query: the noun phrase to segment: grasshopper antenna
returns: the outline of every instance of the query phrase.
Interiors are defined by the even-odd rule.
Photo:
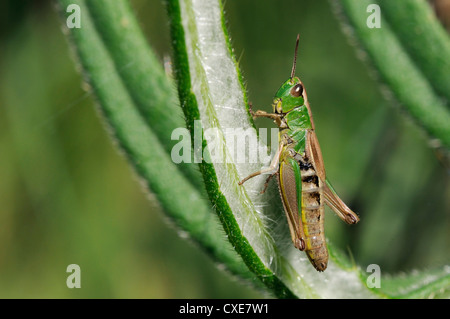
[[[291,74],[291,80],[295,75],[296,66],[297,58],[297,54],[299,42],[299,34],[297,34],[297,36],[295,50],[294,58],[293,63]]]

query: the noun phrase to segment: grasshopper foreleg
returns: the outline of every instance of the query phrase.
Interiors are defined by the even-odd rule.
[[[286,126],[284,124],[283,126],[282,118],[282,114],[270,113],[263,111],[259,110],[255,111],[253,110],[253,106],[251,102],[249,102],[249,111],[253,118],[262,117],[270,118],[271,119],[276,123],[279,128],[282,128]]]

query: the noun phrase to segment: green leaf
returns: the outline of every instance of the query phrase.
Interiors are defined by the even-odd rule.
[[[394,276],[385,276],[381,283],[381,288],[379,292],[387,296],[395,298],[411,298],[415,299],[420,298],[449,298],[450,276],[450,269],[448,266],[443,269],[435,269],[423,271],[416,271],[409,274],[401,274]]]
[[[221,41],[210,42],[209,53],[214,55],[220,47],[224,60],[211,59],[210,63],[227,63],[229,74],[217,73],[217,85],[213,95],[206,73],[211,64],[201,66],[206,61],[200,59],[206,53],[199,46],[197,27],[194,14],[199,12],[189,3],[187,7],[177,1],[168,1],[167,6],[171,22],[171,31],[173,39],[175,56],[174,57],[175,71],[178,81],[180,103],[183,107],[188,125],[193,137],[196,133],[194,129],[196,120],[201,120],[203,130],[214,128],[218,129],[221,134],[218,138],[224,153],[228,153],[223,137],[219,121],[226,118],[234,120],[244,118],[248,121],[236,122],[227,128],[241,128],[249,125],[246,109],[233,109],[233,105],[243,105],[244,96],[241,83],[237,78],[238,74],[235,62],[231,57],[227,40],[224,33],[221,10],[218,1],[209,8],[213,10],[205,13],[217,21],[218,29],[209,31],[213,33],[218,31],[222,33]],[[235,249],[241,256],[248,267],[279,297],[292,297],[293,295],[261,261],[250,243],[243,233],[233,214],[241,212],[241,218],[253,217],[261,228],[261,222],[253,209],[247,205],[242,205],[244,201],[249,201],[248,195],[244,192],[244,188],[239,187],[236,167],[225,163],[221,167],[222,171],[217,175],[217,165],[203,161],[200,165],[200,169],[203,175],[209,197],[218,214],[230,241]],[[241,197],[230,202],[226,196],[230,194]],[[182,10],[188,10],[189,20],[182,16]],[[189,56],[189,50],[199,50],[196,56]],[[202,136],[202,150],[207,144]],[[204,31],[208,30],[210,25],[204,25]],[[213,102],[221,104],[214,109]],[[195,70],[194,74],[189,73],[190,68]],[[202,116],[207,117],[209,121],[203,121]],[[224,115],[229,112],[233,118]],[[193,38],[185,40],[185,36]],[[209,37],[206,41],[213,40]],[[214,67],[210,72],[214,73]],[[196,92],[192,91],[195,86]],[[217,98],[222,100],[218,103]],[[218,110],[221,114],[217,115]]]
[[[429,135],[437,139],[446,147],[450,149],[450,111],[449,107],[450,83],[447,78],[450,73],[450,39],[435,17],[429,5],[424,1],[417,0],[405,1],[395,1],[341,0],[339,5],[335,0],[333,3],[344,23],[344,29],[351,38],[356,38],[373,65],[381,79],[414,119]],[[368,28],[367,21],[371,13],[367,11],[369,4],[379,4],[380,8],[381,28]]]
[[[217,230],[220,226],[203,194],[194,181],[200,181],[197,170],[192,164],[182,169],[171,160],[170,150],[174,142],[170,138],[172,129],[185,126],[171,84],[165,74],[160,63],[145,41],[127,1],[78,1],[82,14],[82,28],[65,29],[71,40],[86,80],[95,96],[101,113],[114,140],[125,154],[145,184],[157,198],[169,216],[196,241],[220,262],[225,263],[232,272],[251,279],[253,275],[244,267],[230,245]],[[66,19],[69,15],[65,9],[73,1],[67,0],[59,0],[64,29]]]
[[[450,99],[450,83],[449,79],[450,65],[450,37],[441,24],[437,19],[435,14],[429,4],[425,1],[415,0],[411,1],[394,1],[378,0],[383,16],[389,24],[391,28],[395,33],[404,49],[414,62],[414,63],[439,96],[444,99],[444,103],[448,108]]]

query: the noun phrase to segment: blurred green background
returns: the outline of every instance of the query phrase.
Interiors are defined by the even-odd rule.
[[[82,82],[67,41],[61,30],[60,21],[51,1],[23,1],[7,0],[0,5],[0,298],[240,298],[265,296],[224,272],[199,248],[184,238],[183,233],[167,220],[154,197],[144,192],[134,172],[112,142],[94,107],[94,97],[82,89]],[[354,259],[363,269],[373,263],[379,264],[383,273],[407,272],[416,269],[440,267],[450,261],[450,201],[449,172],[439,154],[429,147],[427,138],[394,103],[382,95],[379,83],[345,38],[327,1],[273,1],[227,0],[225,6],[228,27],[247,87],[249,100],[258,108],[268,110],[274,93],[290,73],[296,34],[301,34],[297,72],[307,88],[328,175],[340,195],[362,217],[359,225],[350,228],[328,211],[325,226],[329,239],[344,252],[350,249]],[[149,42],[162,59],[170,54],[170,42],[165,9],[159,0],[132,0],[131,2]],[[81,289],[68,289],[66,267],[73,262],[81,267]],[[270,121],[258,120],[257,126],[272,127]]]

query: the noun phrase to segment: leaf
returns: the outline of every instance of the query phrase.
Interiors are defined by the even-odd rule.
[[[176,1],[166,2],[171,20],[171,30],[174,46],[175,73],[178,79],[180,103],[183,107],[188,125],[193,136],[196,132],[194,130],[196,120],[200,120],[203,115],[211,121],[201,123],[203,129],[214,128],[221,128],[217,125],[220,120],[216,113],[218,109],[222,111],[222,117],[227,112],[231,113],[234,119],[247,118],[247,122],[238,122],[236,126],[228,126],[241,128],[248,123],[248,115],[245,109],[233,109],[233,105],[242,102],[244,97],[241,82],[236,80],[237,72],[234,61],[230,59],[228,45],[224,36],[221,43],[211,42],[209,49],[219,49],[214,45],[220,45],[226,61],[213,59],[212,63],[219,63],[226,62],[231,74],[217,73],[216,96],[210,96],[211,92],[206,73],[207,65],[201,65],[205,60],[199,61],[201,53],[194,57],[195,62],[189,60],[188,47],[192,49],[201,49],[197,46],[199,35],[194,31],[197,27],[195,22],[183,27],[181,13],[181,4]],[[241,217],[245,217],[256,212],[246,205],[242,206],[242,201],[249,201],[248,197],[238,185],[237,168],[223,162],[221,176],[217,176],[215,165],[203,161],[200,166],[206,186],[209,197],[219,216],[229,239],[235,249],[243,258],[249,268],[270,288],[274,290],[275,294],[281,297],[292,297],[292,293],[287,289],[261,261],[248,241],[244,236],[233,214],[233,209],[240,211],[245,210]],[[220,10],[208,12],[210,19],[217,19],[220,26],[220,32],[223,32],[221,14]],[[231,204],[227,199],[228,191],[241,196],[240,200],[234,200]],[[216,110],[213,106],[211,98],[217,98],[217,94],[221,95],[222,100]],[[225,83],[229,84],[238,96],[229,95],[229,87],[224,87]],[[200,94],[201,100],[191,91],[194,86],[198,92],[203,90],[204,94]],[[223,135],[219,134],[219,142],[224,151],[227,152],[224,144]],[[190,18],[194,18],[194,11],[199,12],[188,6]],[[193,37],[192,42],[185,41],[185,35]],[[189,70],[190,65],[197,72],[190,75]],[[218,10],[218,2],[209,8]],[[206,142],[203,138],[202,149],[205,149]],[[256,221],[260,223],[258,217],[254,215]],[[185,28],[192,32],[185,33]],[[192,77],[194,83],[190,82]],[[213,127],[211,123],[217,124]],[[205,26],[206,30],[210,26]]]
[[[70,13],[64,9],[73,2],[69,0],[59,0],[59,7],[65,31],[70,37],[85,78],[97,100],[100,111],[114,140],[125,154],[145,184],[158,199],[167,214],[197,242],[220,262],[225,263],[231,271],[245,278],[253,278],[252,274],[244,267],[230,245],[217,230],[220,226],[217,219],[196,183],[196,178],[200,183],[198,172],[192,164],[182,169],[180,165],[175,165],[170,156],[170,150],[174,142],[170,138],[173,129],[184,126],[178,105],[170,83],[155,55],[148,46],[126,1],[78,1],[82,14],[81,28],[67,29],[65,22]]]
[[[450,276],[450,267],[447,266],[442,269],[432,269],[424,271],[417,271],[407,274],[401,274],[394,276],[385,276],[382,281],[380,292],[386,296],[390,296],[396,298],[449,298]]]
[[[450,68],[450,39],[448,34],[438,20],[429,4],[425,1],[420,1],[416,0],[403,2],[395,1],[378,0],[383,15],[391,28],[395,33],[404,49],[414,62],[416,66],[433,88],[436,94],[442,98],[444,103],[448,108],[450,100],[450,82],[448,79]]]
[[[448,76],[450,72],[450,40],[445,31],[434,16],[428,4],[424,1],[417,0],[407,1],[397,1],[341,0],[341,2],[332,1],[343,23],[345,32],[353,39],[357,39],[363,50],[361,55],[368,56],[379,76],[396,98],[405,108],[414,119],[417,124],[424,128],[426,132],[448,148],[450,147],[450,119],[449,98],[450,94]],[[371,12],[367,12],[368,5],[379,3],[381,16],[381,28],[369,28],[366,23]]]

